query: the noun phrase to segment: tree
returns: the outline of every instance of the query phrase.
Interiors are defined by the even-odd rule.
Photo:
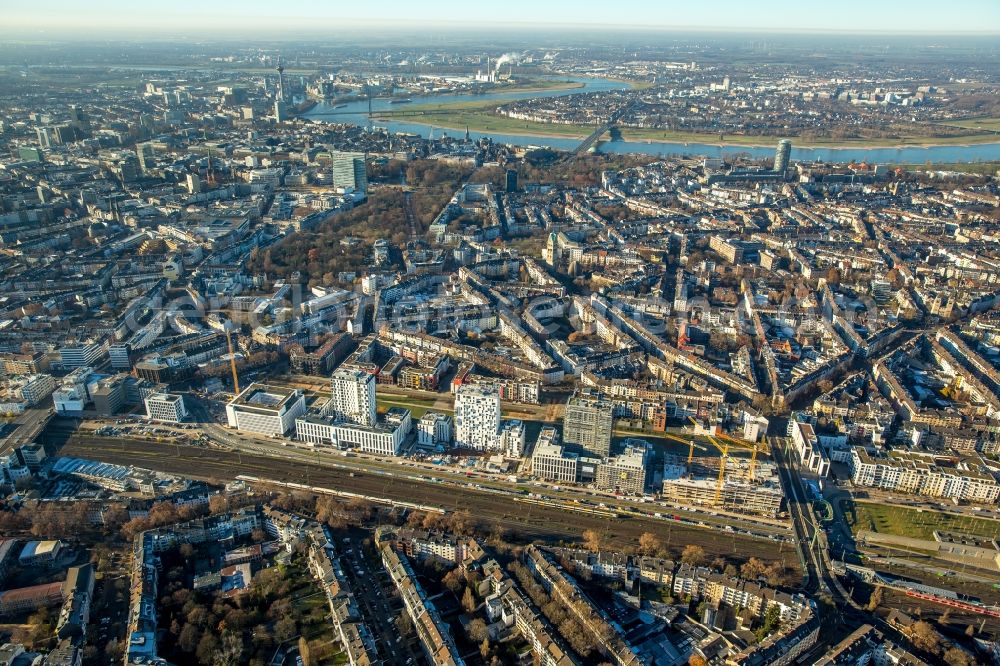
[[[740,571],[741,577],[750,580],[755,580],[764,574],[767,568],[766,564],[761,560],[755,557],[752,557],[740,567]]]
[[[693,566],[703,566],[708,560],[704,548],[695,544],[690,544],[685,546],[681,555],[681,562]]]
[[[275,623],[274,630],[275,639],[280,643],[287,641],[295,637],[298,632],[295,618],[290,615],[286,615],[280,619]]]
[[[640,536],[639,543],[639,549],[642,554],[649,556],[654,556],[660,550],[661,544],[658,538],[653,534],[649,532],[645,532]]]
[[[460,568],[456,567],[447,573],[442,579],[442,583],[448,590],[457,595],[460,591],[465,583],[465,577]]]
[[[208,619],[208,611],[204,606],[196,605],[188,613],[186,618],[188,623],[197,627],[202,627],[206,626]]]
[[[347,526],[347,522],[344,507],[332,497],[328,496],[324,496],[317,499],[316,504],[316,519],[326,524],[333,529],[341,529]]]
[[[456,534],[469,534],[474,531],[475,523],[471,513],[467,510],[461,510],[451,514],[448,519],[449,530]]]
[[[600,551],[602,546],[602,539],[600,533],[595,530],[588,529],[584,531],[582,535],[584,548],[591,551]]]
[[[755,635],[759,641],[761,641],[778,629],[780,625],[780,608],[775,604],[770,604],[766,611],[762,625],[755,631]]]
[[[395,620],[395,626],[400,635],[405,635],[411,633],[414,628],[412,620],[407,613],[400,613]]]
[[[309,647],[308,642],[305,636],[300,636],[298,643],[298,650],[303,662],[304,666],[308,666],[312,663],[311,656],[311,651]]]
[[[219,514],[227,512],[229,509],[229,500],[226,495],[219,493],[212,495],[209,499],[209,512],[213,514]]]
[[[474,612],[477,606],[477,604],[470,587],[466,587],[461,601],[463,609],[468,613]]]
[[[708,666],[708,662],[701,656],[696,654],[692,654],[688,662],[688,666]]]
[[[466,631],[471,642],[480,643],[488,638],[488,633],[487,626],[484,620],[480,618],[474,618],[467,626]]]
[[[206,666],[212,666],[215,662],[216,654],[221,646],[219,639],[214,636],[211,632],[206,632],[201,638],[196,649],[196,656],[199,662]]]
[[[978,663],[973,656],[956,646],[949,649],[943,655],[944,662],[950,666],[974,666]]]
[[[197,649],[201,637],[198,627],[192,624],[185,624],[181,630],[177,640],[177,645],[182,651],[190,653]]]
[[[876,587],[871,595],[867,606],[867,610],[872,611],[876,610],[882,602],[883,594],[883,587]]]
[[[122,652],[118,640],[115,638],[111,638],[105,645],[104,651],[106,658],[113,662],[121,660]]]
[[[939,654],[941,648],[939,635],[932,625],[928,621],[921,620],[914,623],[909,630],[911,640],[916,647],[927,652],[935,655]]]

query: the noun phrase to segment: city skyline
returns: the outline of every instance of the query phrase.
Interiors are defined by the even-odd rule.
[[[623,28],[639,30],[753,32],[835,32],[891,34],[996,34],[1000,25],[1000,4],[986,0],[958,0],[945,15],[929,2],[904,2],[896,0],[872,4],[854,0],[846,0],[836,13],[816,13],[807,5],[780,0],[762,6],[725,0],[710,7],[668,2],[653,8],[636,0],[618,3],[613,14],[597,3],[558,1],[541,5],[518,1],[492,5],[475,5],[449,0],[438,1],[429,6],[390,0],[368,7],[335,8],[315,0],[304,0],[279,12],[272,3],[223,0],[206,12],[203,5],[187,0],[173,3],[168,7],[139,7],[121,0],[105,0],[89,4],[86,14],[76,13],[76,3],[55,0],[43,14],[33,7],[7,7],[5,19],[8,30],[67,36],[87,28],[88,34],[133,31],[139,34],[220,32],[225,34],[263,30],[274,33],[297,30],[306,33],[351,29],[396,29],[423,26],[451,29],[491,26],[536,30]]]

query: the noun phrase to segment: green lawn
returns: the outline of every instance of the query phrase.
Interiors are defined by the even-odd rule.
[[[867,530],[884,534],[932,540],[934,530],[940,530],[958,532],[993,538],[1000,538],[1000,521],[980,518],[958,516],[947,513],[863,502],[845,502],[844,512],[852,531]]]
[[[387,409],[393,407],[401,407],[410,410],[412,419],[416,420],[420,418],[428,411],[440,411],[433,408],[433,403],[415,400],[401,399],[397,400],[391,398],[377,397],[376,401],[378,407]],[[449,410],[439,410],[442,411],[451,411]]]
[[[1000,118],[977,118],[966,120],[950,121],[941,124],[948,124],[947,125],[994,132],[1000,131]]]
[[[583,138],[594,130],[595,126],[572,124],[544,123],[512,119],[492,113],[495,103],[485,104],[476,100],[449,104],[423,104],[406,108],[408,112],[419,111],[426,115],[394,115],[390,113],[380,114],[379,120],[395,120],[424,124],[449,130],[463,131],[467,128],[473,131],[544,136],[563,138]],[[973,131],[977,129],[987,130],[986,126],[971,128],[969,133],[956,136],[909,136],[897,138],[816,139],[800,140],[793,136],[789,137],[799,145],[809,147],[882,147],[992,143],[999,141],[995,133]],[[622,140],[637,142],[643,141],[756,146],[772,146],[779,137],[724,134],[722,141],[717,133],[682,132],[658,129],[621,128]]]

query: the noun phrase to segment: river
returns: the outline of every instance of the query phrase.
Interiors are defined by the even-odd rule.
[[[963,145],[913,146],[894,148],[860,147],[826,148],[795,147],[793,142],[792,158],[797,160],[834,162],[865,161],[878,163],[907,164],[970,162],[1000,160],[1000,143]],[[745,146],[736,144],[723,145],[694,143],[627,141],[604,141],[598,146],[601,153],[640,153],[658,156],[677,155],[701,155],[715,157],[740,153],[759,158],[774,156],[774,148]],[[579,82],[583,87],[527,92],[488,93],[479,95],[465,94],[414,96],[412,102],[443,104],[468,101],[505,102],[521,99],[560,96],[625,88],[626,84],[606,79],[585,77],[566,77],[558,79]],[[321,121],[367,125],[368,100],[358,100],[337,108],[323,101],[305,114],[304,118]],[[472,139],[487,137],[498,142],[522,146],[544,146],[564,150],[574,150],[582,140],[572,138],[470,131]],[[411,133],[427,137],[432,131],[439,136],[442,131],[454,136],[464,135],[464,131],[435,128],[430,124],[395,121],[373,121],[374,125],[395,132]],[[388,98],[373,98],[372,111],[395,111],[405,109],[407,105],[391,104]]]

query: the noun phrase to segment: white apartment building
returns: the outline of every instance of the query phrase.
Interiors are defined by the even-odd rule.
[[[293,429],[296,418],[306,411],[305,397],[300,389],[289,389],[256,383],[243,391],[226,406],[228,425],[241,431],[252,432],[273,436],[283,435]]]
[[[443,446],[447,447],[452,441],[452,417],[440,412],[427,412],[418,420],[417,431],[417,442],[419,446],[426,447]]]
[[[792,441],[799,456],[801,463],[820,477],[828,477],[831,463],[829,456],[820,443],[811,424],[792,420],[789,424]]]
[[[454,422],[456,431],[455,442],[458,447],[483,451],[499,448],[499,434],[501,410],[499,396],[495,388],[488,386],[462,385],[456,393]]]
[[[605,458],[598,467],[595,483],[599,489],[634,494],[641,494],[645,492],[648,478],[648,464],[651,446],[643,440],[631,439],[625,441],[625,451],[619,455]]]
[[[504,456],[508,458],[519,458],[524,454],[526,432],[524,423],[519,420],[511,420],[503,423],[501,429],[499,436],[499,444]]]
[[[363,370],[340,369],[333,374],[331,380],[331,398],[323,408],[322,413],[337,420],[348,421],[360,425],[375,426],[377,418],[376,397],[376,380],[374,375]]]
[[[896,450],[883,457],[871,455],[864,447],[855,447],[851,449],[850,467],[852,480],[856,485],[883,489],[888,491],[973,502],[996,503],[1000,498],[1000,484],[985,468],[977,469],[975,463],[967,460],[952,466],[940,466],[933,459]]]
[[[161,421],[176,423],[182,421],[188,414],[184,401],[183,396],[179,394],[161,393],[153,393],[144,400],[148,418]]]
[[[6,385],[0,391],[0,413],[15,414],[21,414],[28,408],[37,404],[50,395],[55,387],[55,380],[48,374],[34,374],[23,376],[17,376],[7,380]]]

